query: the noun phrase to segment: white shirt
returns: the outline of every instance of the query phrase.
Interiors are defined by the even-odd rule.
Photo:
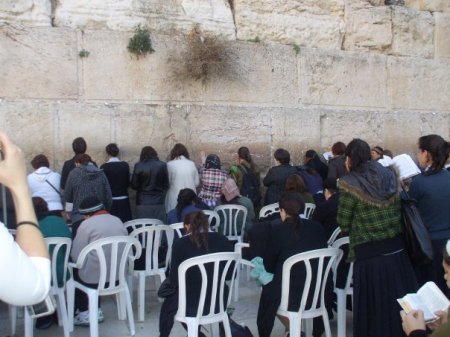
[[[19,305],[31,305],[42,301],[48,294],[50,287],[50,260],[43,257],[31,257],[27,256],[14,240],[6,227],[0,221],[0,249],[1,253],[0,262],[0,300],[10,304]]]
[[[32,197],[41,197],[47,202],[49,211],[58,210],[62,210],[63,208],[61,201],[61,196],[57,192],[46,180],[47,180],[60,192],[60,182],[61,178],[60,174],[52,171],[46,167],[41,167],[27,176],[29,186],[31,191]]]

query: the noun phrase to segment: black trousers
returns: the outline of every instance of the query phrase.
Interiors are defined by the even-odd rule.
[[[77,288],[75,290],[75,311],[77,308],[80,312],[87,311],[89,308],[89,304],[88,295]],[[97,288],[99,284],[95,284],[87,283],[81,280],[78,274],[78,270],[77,269],[73,269],[74,276],[73,274],[73,276],[76,281],[90,288]],[[101,301],[101,297],[99,297],[98,302],[98,307],[100,307]]]

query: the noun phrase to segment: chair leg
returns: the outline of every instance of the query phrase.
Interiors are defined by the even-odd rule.
[[[312,337],[313,325],[313,319],[306,319],[304,323],[305,327],[305,333],[307,337]]]
[[[11,332],[11,336],[14,336],[16,333],[17,315],[17,306],[11,305],[10,304],[8,308],[9,310],[9,315]]]
[[[74,305],[75,285],[73,279],[69,279],[66,284],[67,307],[67,314],[69,327],[69,331],[73,333],[74,327]]]
[[[122,296],[124,304],[126,304],[127,314],[129,326],[130,334],[132,336],[136,335],[135,334],[135,326],[134,319],[133,310],[131,302],[131,296],[127,287],[123,293],[124,296]]]
[[[121,320],[125,320],[126,318],[126,304],[125,299],[123,295],[123,293],[117,293],[116,296],[116,300],[118,319]]]
[[[344,291],[341,289],[336,289],[337,301],[337,336],[340,337],[345,337],[346,331],[346,297]]]
[[[68,316],[68,313],[65,299],[63,291],[62,293],[57,294],[58,300],[58,322],[61,322],[61,324],[63,328],[64,333],[64,337],[69,337],[70,335],[70,328]]]
[[[240,276],[240,272],[241,266],[242,265],[238,264],[236,274],[236,278],[234,284],[234,300],[236,303],[239,299],[239,292]]]
[[[223,323],[225,334],[226,337],[232,337],[228,315],[227,314],[224,318]],[[216,337],[218,336],[217,334]],[[218,324],[217,325],[218,327]]]
[[[92,291],[88,292],[89,304],[89,315],[90,333],[90,337],[98,337],[99,335],[98,322],[98,293],[93,291],[91,292]]]
[[[188,319],[186,323],[188,332],[188,337],[198,337],[198,331],[199,325],[197,320],[195,319]],[[226,336],[229,337],[231,337],[231,333],[230,332],[230,336]]]
[[[29,314],[27,309],[25,307],[24,312],[24,323],[25,337],[33,337],[33,325],[34,321]]]
[[[325,333],[326,337],[332,337],[331,332],[330,324],[328,314],[325,308],[324,311],[322,315],[323,319],[324,329],[325,327]]]
[[[143,320],[144,322],[145,302],[145,281],[146,279],[144,274],[142,273],[143,274],[139,274],[138,297],[138,320],[142,322]]]
[[[133,274],[129,274],[127,277],[127,284],[128,286],[131,299],[132,304],[133,303],[133,299],[134,283],[134,276]]]
[[[300,337],[301,333],[301,319],[297,319],[299,318],[295,315],[289,315],[289,323],[290,337]]]

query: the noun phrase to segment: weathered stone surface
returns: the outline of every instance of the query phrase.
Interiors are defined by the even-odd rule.
[[[364,50],[377,51],[381,52],[391,45],[392,41],[392,28],[391,9],[385,5],[380,7],[371,7],[355,8],[349,7],[346,11],[345,19],[346,31],[343,47],[347,50]]]
[[[51,0],[0,0],[0,22],[17,24],[20,23],[32,26],[51,26]]]
[[[152,35],[153,46],[156,52],[145,57],[137,58],[128,52],[127,45],[132,33],[93,30],[85,32],[83,39],[83,47],[90,52],[89,57],[82,59],[83,65],[83,76],[86,99],[125,100],[151,100],[158,101],[162,100],[173,101],[198,101],[203,99],[203,89],[200,81],[193,81],[187,82],[181,81],[171,73],[168,58],[176,58],[184,47],[183,40],[166,36]]]
[[[223,76],[217,76],[207,83],[205,100],[222,102],[226,101],[243,102],[279,103],[280,104],[295,105],[298,100],[298,91],[297,68],[296,54],[291,46],[274,46],[262,44],[244,43],[236,43],[231,46],[233,55],[236,55],[236,64],[230,72],[230,78]]]
[[[76,98],[78,94],[77,63],[76,34],[73,30],[54,28],[34,28],[8,25],[0,28],[0,80],[3,84],[0,88],[0,97],[17,98],[52,98],[56,99],[69,98]]]
[[[203,31],[230,38],[235,38],[235,31],[232,14],[228,1],[218,0],[207,1],[195,0],[154,0],[150,1],[140,0],[93,0],[89,1],[59,0],[55,13],[55,24],[59,26],[67,26],[84,29],[96,29],[129,30],[133,29],[138,25],[146,26],[152,31],[167,33],[175,30],[185,32],[189,31],[198,24]]]
[[[262,41],[271,41],[285,43],[293,43],[304,46],[329,49],[340,49],[343,33],[343,27],[344,1],[340,0],[324,1],[305,0],[301,1],[288,0],[288,1],[253,0],[235,1],[235,19],[238,39],[245,40],[254,39],[257,37]]]
[[[388,53],[395,55],[416,56],[427,58],[432,58],[434,54],[434,20],[432,14],[428,12],[419,12],[411,9],[395,6],[392,10],[393,38],[392,45]]]
[[[435,58],[450,58],[450,14],[434,13],[435,23]]]
[[[450,97],[447,92],[450,92],[450,60],[445,59],[439,60],[423,60],[408,58],[396,58],[392,57],[388,59],[388,79],[389,95],[391,99],[391,106],[395,109],[420,109],[430,111],[448,111],[450,104]]]
[[[359,107],[386,107],[386,57],[378,55],[374,55],[362,53],[338,52],[326,52],[309,49],[302,49],[300,60],[300,81],[301,99],[306,103],[310,104]]]
[[[450,2],[447,0],[405,0],[405,6],[408,7],[413,8],[417,10],[423,11],[438,12],[446,12],[450,13]]]

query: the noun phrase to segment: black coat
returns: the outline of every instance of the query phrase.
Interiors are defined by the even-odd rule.
[[[337,179],[347,174],[347,170],[345,166],[345,156],[343,155],[339,155],[341,156],[334,157],[329,160],[328,169],[328,178],[333,178]]]
[[[337,221],[337,215],[339,194],[335,193],[327,200],[317,205],[315,210],[313,214],[313,220],[317,221],[317,222],[321,223],[326,233],[327,239],[329,239],[331,235],[338,226]]]
[[[135,165],[131,181],[131,187],[137,191],[136,200],[136,205],[160,205],[165,203],[165,194],[169,187],[168,173],[166,163],[163,162],[157,159],[151,159],[139,162]]]
[[[281,165],[270,168],[263,180],[263,184],[268,188],[266,193],[265,198],[264,204],[266,205],[278,202],[282,193],[285,191],[286,180],[288,176],[292,175],[297,173],[297,169],[289,164],[284,164],[286,165]]]

